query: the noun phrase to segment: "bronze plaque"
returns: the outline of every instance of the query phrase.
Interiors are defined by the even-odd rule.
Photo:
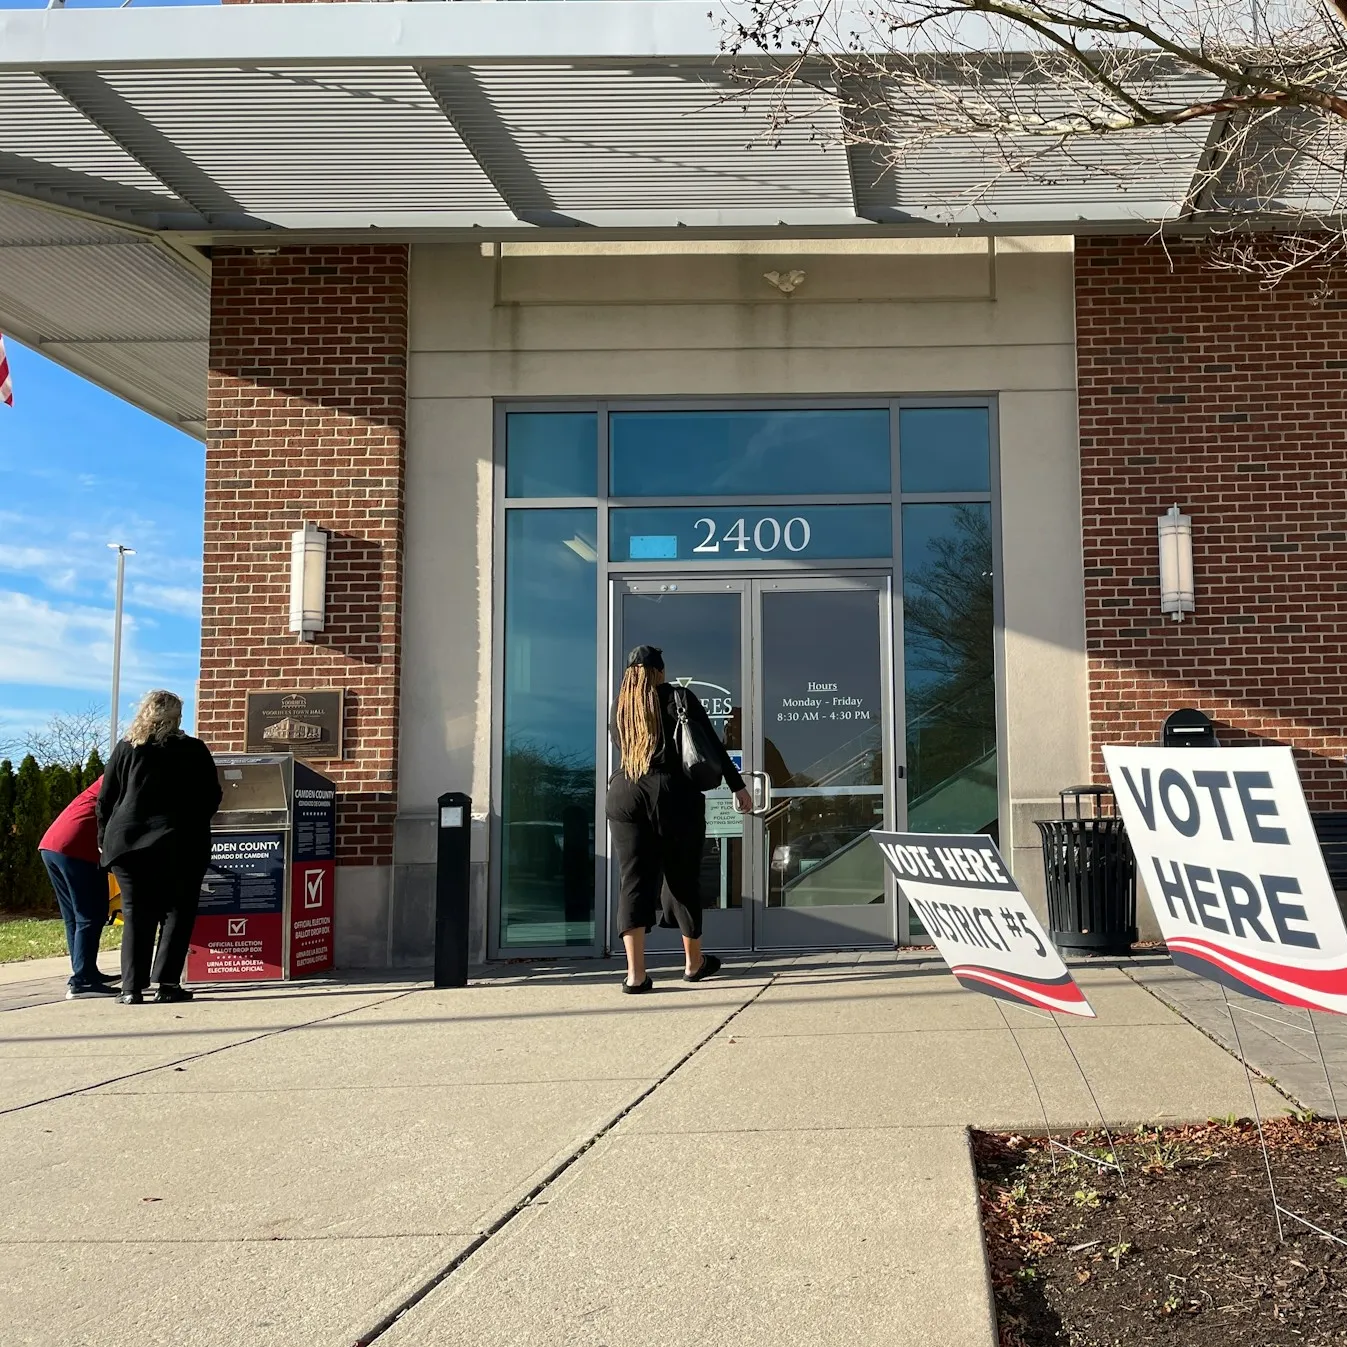
[[[326,689],[311,691],[248,692],[247,697],[246,722],[246,753],[290,752],[300,759],[334,759],[342,757],[343,695],[341,690]]]

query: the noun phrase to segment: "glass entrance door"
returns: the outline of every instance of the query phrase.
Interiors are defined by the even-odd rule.
[[[705,942],[712,949],[805,948],[860,944],[893,945],[896,935],[893,894],[877,850],[866,839],[871,828],[894,823],[902,803],[891,766],[893,686],[888,657],[890,619],[888,578],[692,579],[664,575],[614,584],[614,689],[625,653],[638,644],[656,645],[664,651],[669,680],[681,682],[699,696],[753,790],[756,811],[749,817],[734,813],[727,789],[707,796],[707,838],[702,860]],[[677,932],[655,932],[650,947],[678,947]]]
[[[754,939],[759,948],[895,942],[895,927],[882,860],[867,834],[887,821],[889,794],[886,642],[881,631],[887,605],[878,582],[858,580],[756,581],[755,687],[759,697],[753,764],[761,773],[755,783],[764,796],[757,840],[765,862]]]

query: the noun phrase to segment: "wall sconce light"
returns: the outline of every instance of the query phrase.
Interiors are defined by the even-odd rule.
[[[290,631],[298,634],[301,640],[311,641],[324,629],[327,546],[328,533],[311,523],[306,523],[302,528],[293,532],[291,536]]]
[[[1183,614],[1195,611],[1194,576],[1192,542],[1192,520],[1175,505],[1157,521],[1159,546],[1161,600],[1161,612],[1172,614],[1174,621],[1183,621]]]

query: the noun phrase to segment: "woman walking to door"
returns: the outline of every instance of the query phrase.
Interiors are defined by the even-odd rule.
[[[639,646],[629,655],[613,715],[612,732],[622,764],[609,785],[607,813],[619,868],[618,927],[625,946],[628,968],[622,991],[632,995],[651,991],[652,981],[645,971],[645,936],[656,924],[681,930],[685,952],[684,981],[698,982],[718,971],[721,961],[701,950],[702,918],[700,871],[705,839],[705,798],[686,776],[673,746],[678,717],[674,688],[665,682],[663,652],[652,646]],[[700,721],[706,732],[702,739],[718,748],[718,767],[735,796],[737,810],[749,812],[752,799],[699,700],[687,689],[678,689],[690,720]]]

